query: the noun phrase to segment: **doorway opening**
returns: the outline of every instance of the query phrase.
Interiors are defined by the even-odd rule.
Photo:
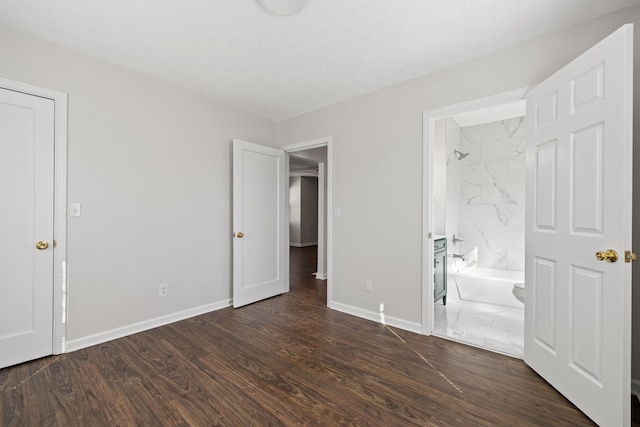
[[[316,276],[312,283],[327,289],[319,294],[329,306],[331,299],[330,276],[330,253],[331,219],[328,214],[331,199],[330,188],[331,177],[330,168],[330,137],[282,147],[288,153],[289,199],[289,255],[290,285],[295,285],[297,280],[301,283],[309,283],[309,276]]]
[[[423,283],[423,322],[425,334],[431,334],[516,357],[524,358],[524,258],[525,108],[524,89],[493,97],[457,105],[435,112],[425,113],[425,189],[430,194],[424,199],[431,202],[425,209],[426,230],[432,230],[431,238],[425,238],[423,269],[427,283]]]
[[[633,36],[632,25],[624,25],[530,90],[498,95],[491,98],[425,113],[423,248],[423,323],[425,335],[433,332],[433,254],[433,194],[435,121],[456,112],[521,99],[526,91],[527,105],[526,225],[525,312],[525,362],[599,425],[630,425],[631,343],[631,249],[633,146],[632,130]],[[613,264],[617,259],[615,250],[625,254],[629,262]]]
[[[445,236],[446,265],[444,281],[446,287],[441,298],[435,297],[433,334],[519,357],[524,357],[524,262],[525,108],[523,101],[493,106],[491,115],[478,109],[436,120],[436,128],[445,127],[444,132],[437,132],[434,149],[436,166],[445,168],[445,173],[434,175],[434,235]]]

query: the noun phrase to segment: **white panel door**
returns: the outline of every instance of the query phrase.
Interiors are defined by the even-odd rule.
[[[633,26],[626,25],[566,66],[527,94],[528,135],[527,133],[525,360],[528,364],[600,426],[628,426],[630,422],[631,265],[624,260],[626,250],[631,250],[632,116],[632,52]],[[596,252],[616,250],[619,257],[615,262],[597,259]]]
[[[287,177],[285,165],[286,160],[284,151],[239,140],[233,140],[233,228],[234,232],[233,255],[233,307],[239,307],[286,292],[288,288],[286,269],[286,258],[288,254],[286,211],[286,201]]]
[[[0,368],[52,354],[53,343],[53,252],[54,154],[54,101],[0,88],[0,195],[2,199],[0,213],[0,324]],[[35,246],[40,242],[40,250]]]

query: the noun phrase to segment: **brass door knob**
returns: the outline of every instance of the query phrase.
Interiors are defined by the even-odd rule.
[[[244,237],[244,233],[242,232],[238,232],[236,235],[237,238],[241,238]]]
[[[612,249],[611,249],[604,251],[600,251],[596,253],[596,258],[601,261],[605,260],[612,263],[617,261],[618,257],[618,255],[616,251]]]
[[[44,241],[39,241],[38,243],[37,241],[36,248],[39,250],[43,250],[47,249],[49,245],[48,242]]]

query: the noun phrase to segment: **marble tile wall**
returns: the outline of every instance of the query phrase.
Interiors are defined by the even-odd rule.
[[[478,246],[478,266],[519,271],[524,271],[525,131],[524,117],[461,128],[453,122],[447,135],[447,234],[450,252],[464,254]],[[453,233],[464,242],[452,244]],[[460,160],[454,150],[469,154]]]
[[[456,160],[458,158],[454,154],[454,150],[460,150],[460,146],[462,137],[462,131],[460,127],[453,119],[447,117],[446,122],[446,211],[445,234],[446,234],[449,248],[448,252],[451,253],[453,248],[451,244],[453,235],[458,233],[461,203],[461,163]]]

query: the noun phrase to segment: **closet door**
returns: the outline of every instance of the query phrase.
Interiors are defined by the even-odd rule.
[[[0,213],[0,291],[2,296],[0,306],[0,368],[52,354],[53,346],[53,260],[54,242],[53,238],[54,210],[54,101],[6,89],[0,89],[0,194],[2,198]]]

